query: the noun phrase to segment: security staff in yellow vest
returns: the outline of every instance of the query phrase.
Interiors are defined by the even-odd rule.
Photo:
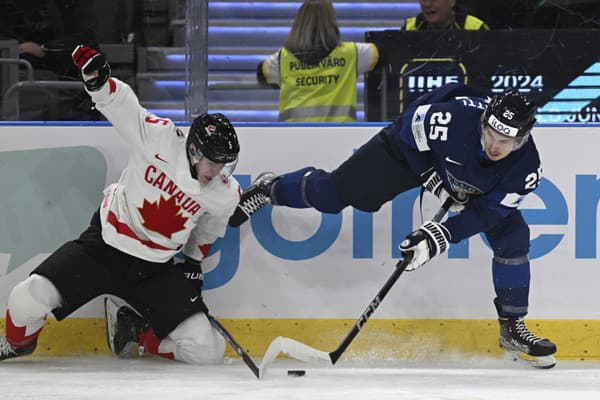
[[[380,59],[376,45],[369,43],[341,42],[334,10],[330,0],[306,0],[300,8],[284,47],[261,62],[258,67],[257,76],[259,82],[280,88],[279,105],[279,120],[290,122],[347,122],[356,121],[357,101],[357,75],[372,70]]]
[[[475,30],[486,30],[490,29],[488,25],[480,19],[474,16],[454,11],[456,0],[420,0],[421,13],[414,17],[408,18],[405,22],[403,30],[433,30],[452,29]]]

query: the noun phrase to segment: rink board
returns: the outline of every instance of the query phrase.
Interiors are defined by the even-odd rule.
[[[496,320],[405,320],[391,320],[371,319],[344,353],[343,360],[397,360],[446,361],[460,359],[475,359],[483,357],[501,358],[503,354],[498,347],[498,324]],[[252,357],[261,358],[272,340],[278,336],[290,337],[321,350],[329,352],[337,348],[356,321],[317,319],[304,320],[282,319],[222,319],[223,324]],[[104,319],[80,318],[68,318],[60,323],[50,318],[40,337],[36,356],[58,356],[101,355],[110,354],[106,339]],[[549,337],[558,345],[557,360],[600,360],[600,320],[527,320],[531,331],[542,337]],[[225,354],[230,357],[238,356],[228,345]],[[4,327],[2,319],[0,326]]]
[[[281,207],[264,209],[239,229],[231,229],[213,247],[213,253],[204,263],[206,279],[204,296],[211,310],[252,353],[259,354],[278,333],[297,338],[329,351],[335,348],[393,271],[398,256],[397,245],[421,221],[417,190],[400,196],[373,215],[347,209],[337,215],[325,215],[312,210],[293,210]],[[600,127],[538,127],[534,135],[543,160],[544,176],[541,187],[526,199],[521,208],[531,228],[532,277],[529,322],[532,332],[552,338],[559,346],[559,356],[571,358],[593,358],[599,355],[600,292],[595,289],[600,276],[597,254],[597,218],[600,195],[597,154],[600,143]],[[1,126],[0,131],[0,185],[4,191],[0,199],[0,300],[2,314],[10,290],[58,246],[83,231],[101,198],[101,188],[116,180],[126,163],[128,149],[111,126]],[[450,352],[487,354],[497,352],[497,333],[490,266],[491,253],[480,235],[460,243],[418,271],[402,276],[350,350],[363,355],[407,357],[415,347],[419,354]],[[242,150],[236,176],[244,188],[264,169],[280,173],[311,165],[331,170],[379,130],[379,126],[308,127],[239,125],[238,129]],[[62,324],[50,322],[42,335],[54,336],[52,340],[41,340],[40,353],[63,354],[73,351],[106,352],[100,298],[81,309]],[[424,200],[423,217],[432,216],[439,204],[428,195]]]

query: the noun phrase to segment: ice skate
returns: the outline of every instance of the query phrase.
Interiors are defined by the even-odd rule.
[[[37,345],[37,337],[29,344],[25,346],[21,347],[15,347],[10,344],[7,339],[5,335],[0,338],[0,361],[12,358],[28,355],[32,353],[35,349]]]
[[[229,225],[236,228],[250,218],[250,216],[264,206],[272,203],[270,196],[270,191],[271,185],[276,176],[276,175],[270,172],[262,172],[255,180],[250,187],[245,190],[242,195],[239,203],[235,210],[234,214],[229,218]]]
[[[537,368],[546,369],[554,367],[556,363],[554,356],[556,352],[556,345],[549,340],[540,338],[529,332],[522,318],[499,318],[500,328],[500,334],[499,341],[500,347],[506,351],[505,357],[505,361],[510,362],[524,362]]]
[[[105,309],[107,336],[108,345],[113,352],[120,358],[134,358],[142,355],[145,349],[139,343],[140,334],[148,324],[144,319],[131,308],[125,305],[121,306],[111,299],[105,298]]]

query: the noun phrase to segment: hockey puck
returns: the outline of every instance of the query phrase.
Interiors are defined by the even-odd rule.
[[[296,377],[300,377],[305,375],[306,373],[306,371],[304,370],[288,370],[287,373],[288,376]]]

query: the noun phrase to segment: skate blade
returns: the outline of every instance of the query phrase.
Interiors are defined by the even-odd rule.
[[[518,363],[516,364],[531,366],[540,369],[548,369],[552,368],[556,365],[556,361],[553,355],[536,357],[517,351],[512,351],[506,350],[505,353],[504,360],[505,364],[511,364]]]
[[[106,297],[104,302],[105,310],[106,329],[107,341],[109,347],[114,354],[115,351],[113,338],[114,336],[114,329],[116,322],[116,315],[119,305],[113,300],[107,297]]]
[[[142,357],[144,353],[144,347],[135,342],[127,342],[123,348],[120,353],[117,354],[117,357],[121,359],[130,359],[135,358]]]

